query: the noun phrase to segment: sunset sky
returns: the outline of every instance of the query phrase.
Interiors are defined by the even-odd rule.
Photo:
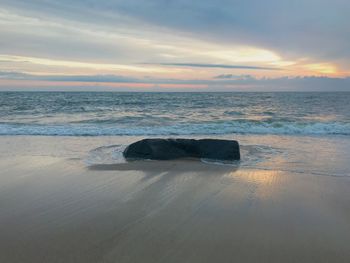
[[[350,0],[299,0],[292,1],[270,0],[266,1],[256,0],[243,1],[227,0],[216,1],[212,0],[191,1],[185,0],[104,0],[0,0],[0,90],[33,89],[69,89],[156,90],[299,90],[350,90]]]

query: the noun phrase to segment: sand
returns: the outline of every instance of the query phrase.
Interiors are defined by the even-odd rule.
[[[138,162],[123,164],[87,166],[79,155],[67,154],[80,147],[79,152],[83,146],[75,144],[69,139],[58,140],[47,137],[1,137],[0,142],[0,263],[85,262],[260,262],[350,262],[350,177],[338,177],[296,173],[279,170],[268,170],[229,166],[220,166],[191,161]],[[39,141],[44,142],[39,146],[41,155],[32,147]],[[97,147],[102,141],[96,141],[85,148]],[[100,139],[108,143],[109,139]]]

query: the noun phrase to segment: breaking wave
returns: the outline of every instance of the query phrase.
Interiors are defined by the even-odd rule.
[[[238,121],[206,123],[191,123],[172,125],[138,126],[130,124],[130,126],[114,124],[95,124],[91,123],[87,124],[60,124],[56,125],[34,124],[0,124],[0,135],[35,135],[58,136],[121,136],[125,135],[132,136],[192,135],[215,135],[238,134],[265,134],[288,135],[350,135],[350,123],[340,122],[308,122],[268,121],[270,122],[262,121],[240,120]]]

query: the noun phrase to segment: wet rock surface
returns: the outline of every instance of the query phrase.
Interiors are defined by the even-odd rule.
[[[193,139],[144,139],[129,145],[123,152],[124,157],[128,160],[139,159],[162,160],[167,160],[185,158],[199,158],[217,160],[222,160],[231,161],[240,159],[240,153],[238,141],[232,140],[208,139],[201,139],[197,140]]]

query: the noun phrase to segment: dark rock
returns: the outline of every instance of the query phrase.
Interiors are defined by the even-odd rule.
[[[145,140],[138,141],[130,145],[124,150],[123,154],[126,159],[141,159],[162,160],[166,160],[184,158],[192,157],[193,158],[201,158],[217,160],[227,160],[225,161],[239,160],[240,156],[239,145],[237,141],[231,140],[203,139],[198,140],[192,139],[143,139]]]

